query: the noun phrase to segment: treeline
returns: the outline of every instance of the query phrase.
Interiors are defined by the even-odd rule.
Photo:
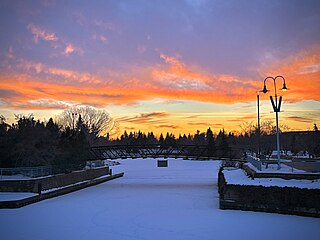
[[[211,156],[214,155],[218,157],[225,157],[236,156],[234,146],[233,148],[235,137],[233,133],[226,134],[223,128],[216,136],[209,127],[206,132],[201,132],[198,130],[194,135],[188,134],[189,135],[184,134],[180,135],[176,138],[174,134],[166,132],[165,136],[161,133],[159,137],[155,137],[154,133],[150,132],[146,134],[140,131],[136,132],[130,132],[129,134],[125,131],[119,138],[109,141],[109,144],[116,145],[126,145],[130,146],[139,145],[159,145],[163,147],[171,147],[187,145],[200,146],[206,146],[209,152],[207,153]]]
[[[166,147],[172,147],[185,145],[208,146],[212,152],[218,152],[222,154],[226,154],[230,148],[230,143],[232,146],[234,134],[230,133],[227,135],[223,129],[215,136],[211,129],[209,127],[206,132],[202,132],[198,131],[193,135],[190,134],[186,135],[187,134],[180,135],[176,138],[174,134],[167,132],[164,136],[162,133],[157,138],[153,132],[145,133],[140,131],[127,133],[126,131],[118,138],[107,141],[109,145],[126,145],[130,146],[139,145],[160,145]]]
[[[67,124],[58,124],[51,117],[47,123],[34,119],[33,115],[25,116],[16,116],[16,123],[9,125],[3,116],[0,116],[0,167],[20,167],[43,166],[49,165],[54,166],[56,172],[67,171],[83,168],[89,158],[89,148],[92,146],[119,145],[132,146],[151,145],[149,144],[171,147],[186,145],[201,146],[207,146],[209,156],[226,157],[241,157],[244,151],[251,150],[255,152],[259,151],[263,154],[268,155],[276,148],[276,136],[274,132],[269,132],[263,131],[259,133],[256,129],[250,128],[251,130],[239,135],[221,129],[218,133],[214,133],[209,127],[205,132],[198,131],[194,134],[182,134],[176,137],[173,133],[160,134],[158,137],[153,132],[145,133],[140,131],[136,132],[125,132],[116,139],[110,139],[108,134],[102,137],[100,129],[106,129],[106,126],[102,120],[107,118],[104,113],[101,119],[101,112],[93,112],[92,109],[87,110],[90,114],[85,115],[86,112],[75,114],[71,111],[68,111],[69,121],[63,121]],[[320,157],[320,132],[315,124],[314,131],[296,132],[285,132],[281,134],[281,149],[288,150],[294,153],[301,151],[307,151],[312,155]],[[91,117],[82,117],[81,113],[85,116]]]
[[[3,116],[0,117],[0,157],[1,155],[0,167],[21,167],[44,166],[50,165],[54,167],[54,172],[64,172],[84,168],[88,155],[88,144],[85,135],[85,129],[81,121],[81,116],[77,121],[74,128],[67,127],[63,128],[54,122],[52,118],[46,123],[34,119],[32,115],[27,116],[16,116],[16,123],[11,125],[7,124]]]
[[[251,128],[251,130],[237,135],[231,132],[226,133],[224,129],[222,129],[215,135],[209,127],[206,132],[202,132],[198,131],[194,134],[182,134],[177,137],[171,133],[161,134],[157,138],[153,132],[144,133],[140,131],[136,132],[125,132],[118,138],[105,141],[99,141],[97,145],[126,145],[130,146],[135,145],[144,145],[155,144],[163,146],[172,146],[170,147],[185,145],[208,146],[210,153],[218,157],[224,157],[235,156],[240,157],[244,151],[248,151],[259,152],[265,155],[270,155],[273,150],[276,150],[276,133],[273,131],[265,131],[258,132],[257,129]],[[320,132],[315,124],[314,131],[288,132],[281,133],[281,149],[289,151],[295,154],[301,151],[306,151],[315,156],[320,156]]]

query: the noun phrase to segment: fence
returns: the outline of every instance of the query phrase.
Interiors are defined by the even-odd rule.
[[[40,167],[27,167],[9,168],[0,168],[0,179],[4,178],[2,177],[4,176],[8,176],[17,175],[21,174],[21,175],[34,178],[34,177],[38,177],[50,175],[52,174],[52,167],[50,166],[42,166]]]
[[[68,164],[52,165],[48,166],[30,167],[5,168],[0,168],[0,179],[7,178],[5,179],[10,179],[9,175],[10,176],[18,175],[22,175],[25,177],[29,177],[33,178],[51,175],[60,174],[71,173],[69,172],[83,170],[86,165],[85,161],[84,163],[74,164]],[[100,160],[101,161],[94,161],[90,164],[89,162],[88,167],[89,168],[101,167],[104,166],[104,162]],[[11,179],[16,179],[17,177],[16,176]]]

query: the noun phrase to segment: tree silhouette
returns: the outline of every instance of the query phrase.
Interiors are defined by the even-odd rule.
[[[215,145],[215,141],[213,133],[211,129],[209,127],[206,133],[206,137],[208,149],[208,154],[211,156],[213,156],[216,150],[215,147],[216,149]]]
[[[221,157],[229,157],[229,146],[228,139],[225,133],[225,130],[223,129],[221,130],[220,130],[216,140],[218,145],[219,155]]]
[[[37,120],[31,115],[26,116],[18,115],[16,117],[16,123],[11,126],[7,125],[4,118],[0,121],[0,154],[1,156],[0,167],[22,167],[45,166],[49,165],[54,166],[59,166],[60,170],[62,169],[61,165],[68,166],[73,166],[69,169],[78,169],[84,166],[85,162],[88,158],[88,145],[86,141],[84,133],[85,128],[81,126],[81,117],[79,116],[76,129],[71,129],[68,127],[65,129],[60,129],[51,117],[46,124]]]
[[[64,110],[62,114],[57,118],[58,123],[65,128],[68,127],[71,129],[74,129],[78,116],[81,116],[82,123],[87,127],[88,133],[97,136],[105,136],[109,133],[116,130],[118,126],[118,124],[109,114],[106,110],[98,110],[92,107],[88,106],[77,106]]]

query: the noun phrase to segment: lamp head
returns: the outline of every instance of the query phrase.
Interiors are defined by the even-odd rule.
[[[289,89],[286,87],[286,83],[284,81],[282,91],[287,91]]]
[[[264,87],[262,91],[263,93],[267,93],[268,91],[266,87],[266,85],[264,85]]]

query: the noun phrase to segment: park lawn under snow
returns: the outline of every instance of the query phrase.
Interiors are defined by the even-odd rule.
[[[155,159],[129,159],[120,161],[121,165],[111,167],[114,173],[125,171],[124,177],[62,196],[44,201],[18,209],[0,209],[0,217],[1,239],[106,239],[116,240],[121,239],[159,239],[163,240],[190,239],[272,239],[319,239],[320,233],[320,219],[287,215],[229,210],[220,210],[218,206],[219,198],[217,186],[218,161],[192,161],[169,159],[169,168],[157,168]]]

